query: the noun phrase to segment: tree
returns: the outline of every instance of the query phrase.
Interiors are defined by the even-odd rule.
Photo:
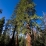
[[[5,21],[5,20],[4,16],[1,20],[0,18],[0,35],[1,37],[1,33],[2,33]]]
[[[42,35],[44,39],[44,42],[45,46],[46,46],[46,15],[43,11],[43,17],[42,21],[44,26],[43,29],[44,27],[43,35]]]
[[[0,18],[0,46],[2,44],[3,46],[2,41],[3,43],[2,38],[3,34],[2,34],[5,21],[5,20],[4,16],[1,20]]]
[[[17,5],[16,9],[14,11],[13,15],[12,15],[11,20],[10,20],[13,27],[15,27],[15,24],[17,25],[17,28],[16,29],[15,32],[17,32],[17,38],[18,38],[18,34],[23,32],[23,33],[26,33],[26,32],[31,32],[31,30],[30,27],[32,27],[32,26],[36,26],[36,22],[35,21],[39,18],[38,16],[35,14],[35,4],[34,4],[33,0],[20,0],[20,2],[18,3],[18,5]],[[17,42],[18,42],[18,39],[17,39]],[[16,24],[17,21],[17,24]],[[29,30],[27,31],[27,30]],[[28,25],[28,26],[27,25]],[[38,26],[38,25],[37,26]],[[18,44],[18,43],[17,44]]]
[[[23,36],[19,36],[19,46],[26,46],[25,42],[26,43],[25,37]]]

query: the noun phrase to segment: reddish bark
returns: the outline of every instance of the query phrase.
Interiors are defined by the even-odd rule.
[[[30,32],[28,33],[27,31],[26,38],[26,46],[32,46],[32,42],[31,33]],[[30,30],[31,30],[30,27],[30,25],[28,24],[26,24],[26,28]]]
[[[27,33],[26,36],[26,46],[32,46],[31,40],[32,40],[29,33]]]
[[[16,46],[19,46],[18,34],[18,33],[17,31],[16,38],[16,44],[15,42]]]

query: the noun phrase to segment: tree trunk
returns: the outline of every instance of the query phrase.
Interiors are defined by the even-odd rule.
[[[15,30],[13,31],[13,35],[8,45],[9,46],[10,45],[11,46],[15,46],[15,39],[14,41]]]
[[[27,32],[26,37],[26,46],[32,46],[32,40],[29,32],[28,34]]]
[[[16,46],[19,46],[18,36],[18,32],[17,31],[16,38]]]

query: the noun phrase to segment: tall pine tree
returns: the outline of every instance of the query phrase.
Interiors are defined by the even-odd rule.
[[[17,27],[15,31],[17,32],[17,42],[18,42],[18,33],[22,33],[23,32],[25,34],[26,32],[28,33],[31,32],[31,30],[30,27],[32,27],[32,26],[38,26],[35,21],[37,20],[39,17],[35,14],[35,5],[34,3],[33,0],[20,0],[20,1],[17,6],[16,9],[15,9],[13,14],[11,18],[11,23],[13,25],[13,27],[15,27],[15,25],[17,25]],[[16,24],[16,22],[18,23]],[[19,44],[17,43],[17,44]],[[30,43],[29,43],[30,44]],[[17,46],[18,46],[18,45]]]

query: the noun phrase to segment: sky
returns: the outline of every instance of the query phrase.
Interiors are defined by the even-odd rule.
[[[36,5],[35,10],[36,8],[36,13],[41,16],[43,15],[43,11],[44,12],[46,13],[46,0],[34,0],[34,2]]]
[[[20,1],[18,0],[0,0],[0,9],[2,9],[2,14],[0,14],[0,18],[2,18],[4,16],[7,18],[5,19],[9,19],[13,13],[14,9],[18,3]],[[45,12],[46,12],[46,0],[34,0],[34,2],[36,5],[36,7],[35,7],[37,15],[42,16],[42,14],[43,16],[42,11]]]
[[[9,19],[13,13],[15,7],[19,1],[20,0],[0,0],[0,9],[2,9],[2,14],[0,14],[0,18],[2,18],[4,15],[6,19]]]

